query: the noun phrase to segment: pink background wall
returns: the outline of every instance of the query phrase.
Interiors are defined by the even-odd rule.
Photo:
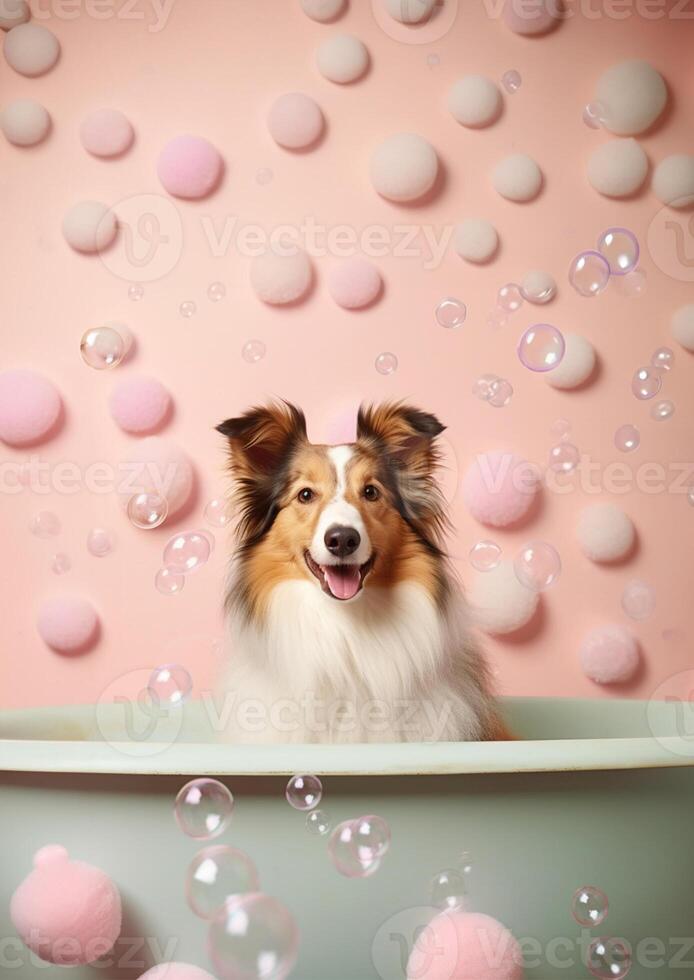
[[[476,540],[492,536],[510,557],[529,537],[550,540],[561,552],[564,568],[559,583],[543,596],[541,617],[518,637],[488,642],[503,693],[575,696],[646,696],[689,663],[694,617],[690,581],[694,512],[683,492],[586,493],[578,472],[566,480],[570,493],[547,493],[531,526],[490,534],[465,513],[455,482],[477,451],[507,447],[545,465],[558,418],[569,420],[572,443],[601,468],[618,459],[637,477],[640,467],[692,459],[693,358],[676,345],[676,362],[662,393],[677,405],[673,419],[657,423],[630,391],[632,373],[669,339],[669,315],[692,296],[691,274],[660,236],[657,256],[646,246],[649,227],[663,228],[659,204],[648,189],[632,201],[612,202],[595,194],[585,179],[585,159],[607,135],[582,123],[582,110],[602,69],[626,57],[645,57],[665,74],[671,105],[657,129],[639,139],[653,163],[672,152],[691,152],[694,91],[690,20],[642,18],[635,3],[628,17],[576,13],[545,38],[530,40],[513,35],[478,2],[450,3],[426,29],[391,38],[367,0],[354,0],[337,25],[319,25],[303,15],[298,0],[177,0],[161,29],[153,31],[154,9],[144,0],[132,7],[139,20],[105,3],[108,20],[45,1],[35,7],[62,42],[58,67],[38,80],[22,79],[0,58],[2,100],[28,95],[46,104],[54,129],[46,143],[25,151],[0,140],[3,234],[2,367],[33,367],[52,378],[64,396],[68,416],[58,437],[32,451],[2,448],[2,459],[21,464],[33,453],[52,465],[119,461],[134,443],[110,419],[106,400],[117,379],[133,372],[155,375],[174,393],[176,413],[165,431],[194,458],[199,480],[198,499],[176,529],[204,525],[203,505],[224,491],[223,448],[213,424],[270,394],[284,396],[305,408],[313,438],[326,438],[343,410],[361,399],[408,397],[447,422],[450,472],[446,483],[457,533],[451,547],[464,582],[473,580],[466,553]],[[6,473],[1,501],[2,548],[0,700],[3,707],[94,700],[119,675],[173,659],[189,667],[198,692],[209,685],[217,661],[226,532],[219,532],[212,560],[173,598],[156,592],[154,578],[171,525],[147,533],[130,527],[113,493],[11,491]],[[334,305],[324,283],[333,255],[316,254],[317,286],[306,301],[288,310],[263,306],[248,286],[249,259],[231,242],[215,243],[226,221],[266,228],[313,219],[322,227],[429,226],[439,235],[467,215],[485,215],[497,225],[503,245],[498,259],[482,269],[467,265],[450,249],[433,268],[419,235],[419,256],[377,258],[386,286],[382,301],[364,312],[348,313]],[[121,216],[154,209],[173,250],[137,271],[120,244],[103,258],[78,256],[64,242],[59,225],[68,206],[86,197],[106,201]],[[437,147],[446,177],[439,194],[422,206],[398,207],[378,197],[368,181],[368,157],[378,141],[395,131],[417,131]],[[593,383],[579,391],[558,393],[520,365],[515,353],[516,338],[536,318],[590,337],[600,356],[600,371]],[[641,240],[647,284],[641,296],[626,296],[612,284],[597,299],[583,299],[567,284],[568,261],[610,225],[629,226]],[[224,183],[209,200],[191,204],[166,198],[154,173],[157,154],[168,138],[190,131],[218,145],[227,163]],[[642,645],[645,667],[627,690],[600,689],[583,676],[576,653],[583,633],[610,621],[629,625]],[[44,597],[66,591],[89,596],[100,612],[104,632],[93,651],[79,658],[49,652],[35,632],[35,608]],[[587,501],[616,498],[637,524],[639,547],[628,563],[602,568],[584,559],[573,536],[577,515]],[[502,119],[478,133],[458,126],[446,109],[447,90],[463,73],[480,72],[498,80],[511,67],[522,73],[522,89],[505,97]],[[296,89],[313,95],[329,123],[325,140],[312,152],[293,154],[273,144],[264,115],[277,94]],[[89,157],[78,142],[78,125],[87,112],[102,105],[122,109],[137,128],[136,144],[122,159],[106,162]],[[366,78],[347,87],[330,84],[313,67],[316,46],[338,30],[354,33],[368,45],[373,64]],[[549,308],[524,306],[498,331],[485,324],[500,285],[542,267],[556,277],[560,294]],[[120,320],[129,324],[138,342],[134,357],[112,372],[93,372],[81,362],[78,340],[87,327]],[[515,149],[534,155],[545,173],[545,188],[536,202],[523,206],[504,201],[490,187],[493,162]],[[658,605],[649,620],[631,623],[619,606],[623,588],[634,577],[654,586]],[[516,392],[509,406],[496,410],[471,395],[476,376],[491,371],[510,380]],[[446,295],[463,299],[470,313],[461,330],[445,330],[436,324],[433,310]],[[93,526],[109,527],[118,537],[113,554],[97,559],[86,551],[86,536]],[[624,457],[613,447],[614,430],[627,421],[640,426],[639,452]],[[32,537],[28,524],[39,510],[52,510],[63,525],[58,538]],[[148,282],[138,303],[127,289],[167,254],[177,260],[168,275]],[[268,355],[253,366],[241,359],[241,346],[252,337],[264,340]],[[382,351],[396,352],[400,368],[389,378],[376,373],[373,360]],[[50,568],[55,552],[67,553],[73,566],[60,578]],[[213,304],[205,293],[214,280],[226,284],[226,298]],[[196,314],[187,320],[178,311],[185,299],[197,303]],[[175,241],[175,215],[182,223],[182,246]],[[261,169],[273,172],[267,184],[256,180]],[[137,196],[160,195],[145,207]]]

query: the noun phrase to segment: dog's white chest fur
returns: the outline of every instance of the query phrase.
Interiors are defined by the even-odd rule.
[[[366,588],[355,602],[339,602],[325,595],[310,581],[287,581],[274,589],[262,626],[231,617],[228,667],[223,690],[226,699],[227,739],[234,741],[292,742],[350,741],[414,741],[479,739],[484,701],[476,671],[479,661],[467,635],[462,615],[444,618],[427,592],[411,581],[389,589]]]

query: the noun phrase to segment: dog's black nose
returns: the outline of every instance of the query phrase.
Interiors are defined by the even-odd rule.
[[[336,525],[332,525],[326,532],[324,536],[324,540],[326,547],[330,553],[340,558],[344,558],[354,553],[359,547],[361,540],[360,536],[357,530],[351,527]]]

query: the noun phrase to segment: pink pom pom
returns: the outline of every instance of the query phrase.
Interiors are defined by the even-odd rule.
[[[88,600],[75,596],[62,596],[43,601],[39,610],[37,620],[37,628],[41,637],[50,648],[59,653],[75,654],[84,652],[92,646],[98,636],[99,620],[96,612]]]
[[[141,980],[216,980],[209,972],[190,964],[177,962],[171,962],[158,965],[149,970],[138,979]]]
[[[171,399],[169,393],[157,379],[145,377],[132,377],[124,380],[116,386],[111,395],[109,405],[112,418],[124,431],[136,434],[151,433],[162,425],[171,409]]]
[[[283,147],[291,149],[300,149],[308,147],[317,141],[323,131],[324,121],[321,109],[313,99],[302,93],[289,93],[279,97],[272,106],[268,116],[267,125],[272,138]]]
[[[446,911],[436,916],[421,933],[413,949],[408,962],[407,975],[410,980],[523,980],[522,950],[514,937],[501,923],[489,916],[455,911]]]
[[[485,525],[503,527],[515,524],[525,517],[532,505],[539,487],[539,475],[536,469],[522,458],[509,452],[494,451],[478,455],[465,474],[462,485],[463,500],[472,516]]]
[[[176,444],[158,436],[148,436],[137,443],[123,466],[124,479],[121,494],[125,507],[130,498],[138,493],[152,492],[164,495],[168,505],[168,518],[175,516],[184,508],[190,499],[194,488],[194,470],[189,458]]]
[[[623,683],[631,679],[637,671],[640,659],[637,641],[627,629],[617,625],[608,625],[593,630],[585,637],[580,650],[580,657],[584,673],[592,680],[599,684]]]
[[[8,444],[17,446],[34,444],[51,434],[60,419],[62,408],[61,397],[53,383],[41,375],[29,370],[10,370],[0,374],[0,439]]]
[[[375,301],[381,291],[382,281],[379,271],[372,263],[360,258],[353,258],[342,262],[331,269],[328,279],[328,287],[332,297],[339,306],[349,309],[356,309],[366,306]]]
[[[296,302],[304,297],[310,290],[313,280],[313,267],[307,254],[298,248],[293,254],[281,254],[270,250],[253,258],[250,269],[250,282],[258,297],[266,303],[280,305]]]
[[[503,12],[503,20],[506,26],[514,33],[527,36],[544,34],[558,25],[558,5],[557,0],[514,0],[506,0]]]
[[[132,144],[134,137],[133,127],[125,115],[118,110],[103,108],[90,113],[83,121],[80,127],[80,137],[83,147],[90,153],[99,157],[112,157],[125,152]]]
[[[84,862],[70,860],[66,850],[58,845],[48,845],[35,854],[34,868],[14,892],[10,906],[10,915],[15,928],[24,943],[42,960],[62,966],[73,966],[93,962],[112,948],[121,931],[121,899],[115,884],[102,870]]]
[[[161,152],[158,162],[157,170],[160,181],[165,190],[173,196],[189,199],[203,198],[212,192],[220,181],[223,168],[223,160],[217,149],[205,139],[187,135],[183,135],[170,140]]]

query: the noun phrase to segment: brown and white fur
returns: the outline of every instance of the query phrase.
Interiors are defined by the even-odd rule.
[[[229,740],[274,742],[479,740],[507,737],[498,718],[484,661],[471,635],[465,601],[451,574],[441,545],[446,523],[444,503],[434,475],[439,456],[436,441],[443,427],[434,416],[400,403],[360,408],[356,443],[338,446],[312,445],[308,440],[303,412],[288,403],[272,403],[217,426],[229,442],[238,546],[232,561],[226,604],[230,638],[229,662],[222,693],[233,698],[226,735]]]

